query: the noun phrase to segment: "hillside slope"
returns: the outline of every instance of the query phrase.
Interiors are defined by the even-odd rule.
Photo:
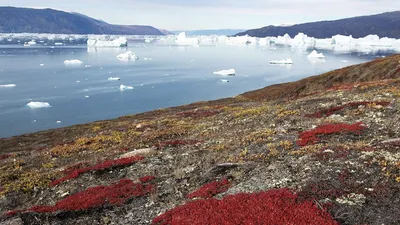
[[[0,202],[0,223],[9,224],[206,224],[212,223],[220,224],[400,224],[400,151],[400,55],[394,55],[386,58],[337,70],[291,83],[275,85],[234,97],[207,102],[201,102],[103,121],[19,136],[0,140]]]
[[[131,26],[125,25],[114,25],[98,20],[89,17],[78,13],[71,13],[50,9],[36,9],[24,8],[4,7],[0,7],[0,33],[45,33],[68,34],[107,34],[130,35],[163,35],[163,33],[154,27],[148,26],[141,26],[135,25]]]
[[[299,33],[304,33],[311,37],[320,38],[330,38],[335,35],[339,34],[344,35],[351,35],[355,38],[365,37],[370,34],[375,34],[381,37],[400,38],[400,11],[396,11],[394,12],[389,12],[381,14],[342,19],[331,21],[326,21],[314,22],[282,27],[278,26],[267,26],[262,28],[250,30],[236,34],[236,36],[240,36],[249,35],[255,37],[282,36],[286,34],[286,33],[293,37]]]

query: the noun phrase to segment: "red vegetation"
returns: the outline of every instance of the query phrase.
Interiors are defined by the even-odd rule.
[[[205,141],[197,140],[171,140],[173,141],[168,141],[160,142],[154,146],[158,148],[169,147],[176,147],[184,145],[192,145],[200,143],[202,143]]]
[[[151,222],[155,225],[173,225],[200,224],[219,224],[223,225],[234,224],[288,224],[292,225],[297,224],[320,225],[338,225],[327,212],[317,208],[312,201],[299,202],[297,195],[292,193],[287,189],[278,189],[265,192],[250,194],[242,193],[225,197],[221,200],[213,199],[204,199],[191,202],[168,211],[156,218]]]
[[[315,113],[306,115],[307,117],[316,118],[328,117],[336,112],[344,109],[345,108],[357,107],[362,105],[365,106],[372,104],[383,106],[387,106],[390,105],[390,102],[371,102],[366,101],[362,102],[356,102],[348,103],[344,105],[330,108],[329,109],[325,109]]]
[[[0,156],[0,160],[3,160],[8,158],[12,156],[9,154],[3,154],[1,155]]]
[[[114,205],[121,205],[129,199],[133,197],[137,197],[144,196],[151,192],[154,188],[154,186],[150,184],[145,185],[140,183],[134,183],[128,179],[124,179],[113,185],[109,186],[100,186],[89,188],[85,191],[76,193],[65,198],[56,203],[54,206],[34,206],[26,210],[11,211],[7,213],[7,216],[12,216],[18,213],[23,212],[28,212],[47,213],[59,211],[77,211],[91,209],[100,207],[107,204]]]
[[[305,146],[315,144],[319,141],[318,135],[331,134],[347,132],[358,134],[363,130],[365,129],[362,122],[357,122],[359,123],[351,124],[330,124],[319,126],[316,128],[312,130],[301,132],[299,135],[299,139],[296,143],[300,146]]]
[[[155,177],[153,176],[147,176],[139,178],[139,181],[142,183],[147,183],[155,179]]]
[[[199,189],[191,193],[186,197],[190,198],[211,198],[216,195],[223,192],[227,191],[231,184],[226,178],[225,178],[220,181],[215,181],[204,185]]]
[[[72,170],[65,176],[52,182],[51,182],[50,186],[55,186],[65,181],[77,178],[79,175],[90,171],[100,171],[106,169],[112,168],[114,167],[125,166],[133,164],[145,158],[140,156],[139,156],[136,156],[132,157],[124,158],[113,160],[108,160],[96,165],[88,167]]]

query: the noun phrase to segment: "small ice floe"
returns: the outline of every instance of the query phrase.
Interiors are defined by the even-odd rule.
[[[129,51],[125,52],[127,53],[123,53],[117,56],[117,60],[118,59],[122,61],[137,60],[138,58],[133,52]]]
[[[85,98],[89,98],[91,96],[86,95]]]
[[[65,60],[64,63],[66,65],[81,65],[83,62],[77,59],[72,59],[74,60]]]
[[[319,53],[315,50],[314,50],[306,57],[311,58],[317,58],[321,59],[325,58],[324,54],[323,53]]]
[[[80,83],[82,81],[78,80],[77,79],[76,83]]]
[[[36,121],[38,120],[33,120],[34,123],[38,122]]]
[[[228,83],[229,81],[230,80],[222,79],[219,81],[223,83]]]
[[[85,65],[86,69],[87,68],[93,67],[90,65]]]
[[[55,45],[58,46],[65,45],[63,43],[59,42],[55,42]]]
[[[45,66],[43,65],[45,64],[40,64],[41,67]]]
[[[61,121],[56,121],[57,124],[61,124],[63,122]]]
[[[121,84],[120,87],[120,89],[121,91],[126,90],[130,90],[135,89],[131,86],[126,86]]]
[[[145,58],[143,59],[147,61],[154,60],[152,58]]]
[[[0,85],[0,88],[11,88],[16,87],[16,84],[7,84],[3,85]]]
[[[229,70],[224,70],[213,72],[213,74],[225,76],[234,76],[236,73],[235,69],[227,69]]]
[[[48,108],[52,106],[47,102],[30,102],[26,105],[29,107],[33,109],[40,108]]]
[[[36,45],[36,41],[34,40],[29,41],[27,44],[32,45]]]
[[[293,64],[293,63],[292,59],[288,58],[287,59],[281,60],[276,60],[270,61],[270,64]]]
[[[109,77],[108,80],[111,81],[118,81],[121,79],[118,77]]]

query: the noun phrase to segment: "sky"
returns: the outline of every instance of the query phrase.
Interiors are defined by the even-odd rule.
[[[61,0],[0,0],[0,6],[8,6],[36,8],[51,8],[71,12],[77,12],[114,24],[139,25],[150,25],[161,29],[174,30],[222,29],[248,29],[257,28],[269,25],[292,24],[325,20],[330,20],[363,15],[377,14],[383,12],[400,10],[400,0],[394,0]]]

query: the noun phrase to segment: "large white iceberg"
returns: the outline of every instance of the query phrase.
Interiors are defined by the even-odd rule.
[[[189,38],[187,37],[185,32],[181,32],[177,37],[175,42],[177,43],[175,44],[181,45],[198,46],[199,44],[199,39],[197,38]]]
[[[270,64],[293,64],[293,63],[292,59],[288,58],[287,59],[281,60],[276,60],[270,61]]]
[[[89,38],[87,42],[87,46],[92,47],[127,47],[128,45],[128,41],[126,37],[120,37],[114,40],[102,40],[91,38]]]
[[[120,87],[120,89],[121,91],[126,90],[130,90],[135,89],[131,86],[126,86],[121,84]]]
[[[321,59],[325,58],[324,54],[323,53],[319,53],[315,50],[314,50],[306,57],[311,58],[319,58]]]
[[[137,60],[138,58],[133,52],[129,51],[128,51],[125,53],[120,54],[116,57],[120,60],[126,61],[129,60]]]
[[[26,105],[29,107],[33,109],[38,108],[47,108],[52,106],[47,102],[30,102]]]
[[[9,88],[16,87],[16,84],[7,84],[3,85],[0,85],[0,88]]]
[[[223,70],[214,72],[213,74],[225,76],[234,76],[236,73],[235,69],[230,69],[226,70]]]
[[[83,64],[83,62],[77,59],[72,59],[74,60],[65,60],[64,63],[66,65],[78,65]]]

